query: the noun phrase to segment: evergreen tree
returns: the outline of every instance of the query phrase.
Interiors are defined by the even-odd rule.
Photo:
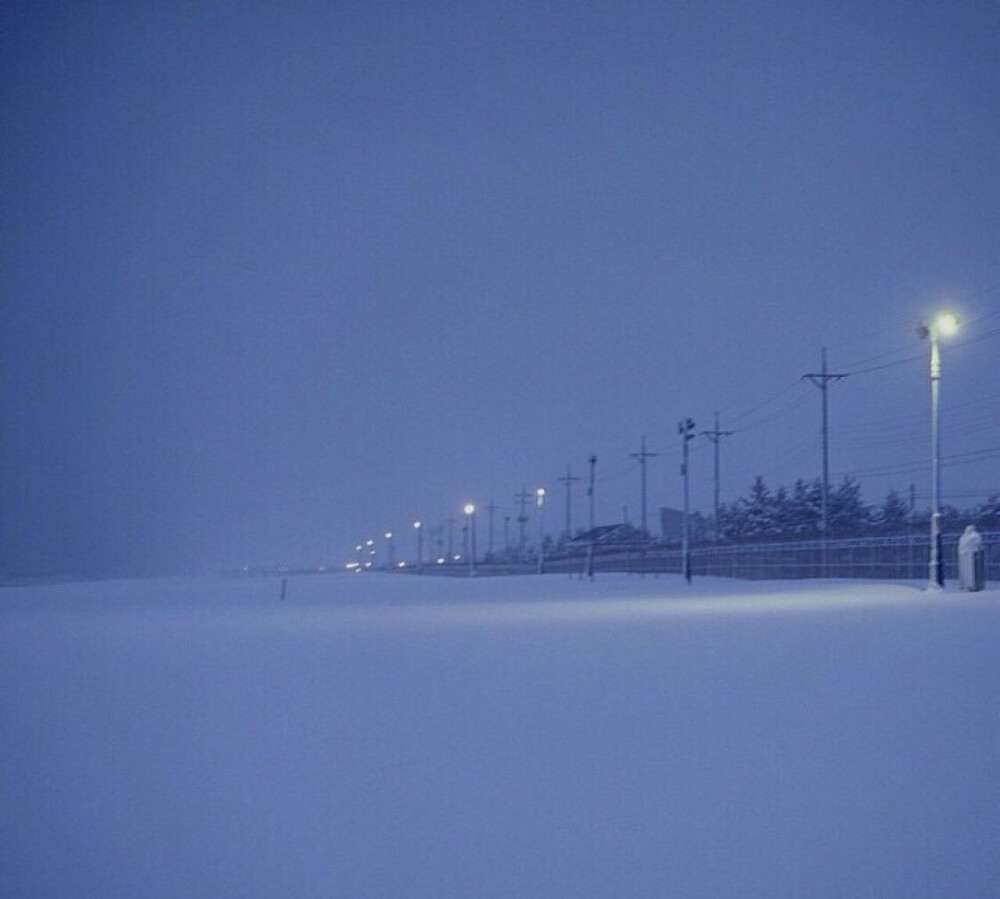
[[[742,501],[746,534],[752,536],[762,536],[776,531],[773,498],[762,477],[758,475],[752,484],[749,497]]]
[[[830,495],[828,505],[828,517],[829,531],[837,533],[851,533],[863,530],[868,526],[870,519],[870,511],[861,498],[861,485],[851,477],[846,477]]]
[[[720,539],[731,540],[739,539],[745,536],[745,523],[742,511],[742,500],[730,504],[720,503],[718,518],[718,528]]]
[[[904,499],[894,487],[888,493],[882,505],[873,512],[873,522],[880,531],[888,533],[900,533],[906,530],[910,522],[910,511],[908,503]]]
[[[978,528],[990,530],[1000,528],[1000,494],[994,494],[989,497],[986,502],[975,509],[974,516]]]
[[[821,518],[822,496],[822,489],[821,482],[819,478],[808,481],[799,478],[794,484],[789,511],[789,524],[793,533],[806,534],[814,534],[818,532]]]

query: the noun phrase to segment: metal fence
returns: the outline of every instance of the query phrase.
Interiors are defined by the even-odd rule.
[[[877,537],[746,544],[718,544],[694,546],[691,551],[691,574],[753,579],[851,578],[880,579],[927,579],[929,575],[929,536],[924,534],[893,537]],[[613,571],[643,574],[682,573],[682,558],[680,548],[635,547],[595,555],[593,562],[594,572]],[[985,556],[985,576],[987,581],[1000,581],[1000,532],[982,533]],[[957,579],[957,554],[958,534],[943,535],[945,579]],[[548,572],[581,572],[586,564],[584,556],[552,558],[545,566]]]

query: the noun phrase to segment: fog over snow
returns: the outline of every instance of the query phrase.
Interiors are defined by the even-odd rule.
[[[474,580],[384,575],[290,578],[284,603],[279,579],[125,581],[0,589],[0,893],[9,896],[136,897],[340,897],[987,896],[1000,894],[1000,654],[1000,591],[926,593],[913,584],[834,582],[741,583],[707,579],[601,577],[594,583],[555,576]]]

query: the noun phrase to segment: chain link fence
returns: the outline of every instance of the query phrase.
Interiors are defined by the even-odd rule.
[[[692,575],[709,575],[748,579],[850,578],[867,579],[921,580],[929,578],[929,535],[917,535],[759,543],[725,543],[695,546],[691,550]],[[682,573],[681,548],[644,547],[636,545],[596,554],[593,559],[593,570],[645,574]],[[1000,532],[982,533],[985,559],[986,581],[1000,581]],[[957,579],[959,534],[945,534],[943,538],[945,579]],[[575,573],[585,571],[586,556],[575,555],[547,560],[546,571]]]

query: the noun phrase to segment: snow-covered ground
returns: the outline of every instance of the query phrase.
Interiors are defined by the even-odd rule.
[[[1000,894],[1000,592],[927,594],[913,585],[836,582],[750,583],[603,576],[593,583],[554,576],[471,580],[340,575],[290,580],[285,603],[277,580],[111,582],[0,589],[0,895],[16,897],[814,897],[986,897]]]

